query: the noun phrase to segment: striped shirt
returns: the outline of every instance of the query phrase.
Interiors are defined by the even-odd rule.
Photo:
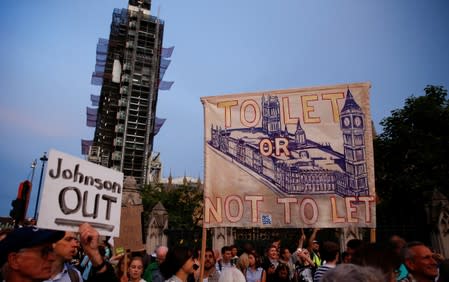
[[[325,264],[321,266],[319,266],[314,275],[314,277],[313,281],[315,282],[319,282],[324,274],[329,270],[335,268],[335,265]]]

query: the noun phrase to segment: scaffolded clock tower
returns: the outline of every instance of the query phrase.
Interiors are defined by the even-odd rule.
[[[155,134],[156,116],[155,117],[160,79],[160,72],[161,56],[164,22],[150,14],[151,0],[129,0],[128,9],[115,9],[113,14],[109,39],[102,42],[107,45],[105,49],[103,70],[97,73],[98,57],[98,46],[96,71],[92,78],[101,80],[101,91],[96,118],[95,134],[88,158],[91,161],[123,172],[125,176],[132,176],[136,180],[138,188],[145,183],[150,167],[149,162],[153,146],[153,139]]]

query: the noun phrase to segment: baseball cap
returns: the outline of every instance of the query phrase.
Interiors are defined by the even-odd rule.
[[[64,237],[65,233],[64,231],[57,231],[44,229],[40,229],[34,226],[28,226],[16,229],[7,234],[7,235],[4,239],[0,241],[0,266],[2,266],[6,261],[9,253],[16,252],[24,248],[28,248],[36,246],[47,243],[53,243],[58,241]]]

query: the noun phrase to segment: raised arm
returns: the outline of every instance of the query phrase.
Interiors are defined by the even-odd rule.
[[[309,238],[307,248],[311,253],[312,249],[313,241],[317,240],[316,239],[316,236],[318,232],[321,229],[317,228],[314,228],[312,233],[310,237]]]

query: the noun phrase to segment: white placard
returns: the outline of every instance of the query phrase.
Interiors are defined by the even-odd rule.
[[[78,158],[55,150],[51,149],[49,153],[40,201],[37,226],[44,228],[69,231],[78,231],[78,226],[82,223],[87,222],[97,229],[101,235],[105,235],[119,237],[120,225],[121,206],[123,187],[123,173]]]

